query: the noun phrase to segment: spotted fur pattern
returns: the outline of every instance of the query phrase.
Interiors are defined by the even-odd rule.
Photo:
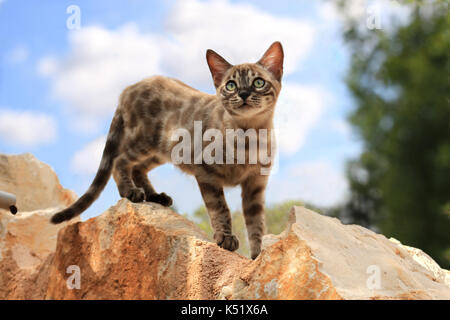
[[[96,200],[112,173],[118,188],[120,196],[135,202],[151,201],[167,206],[172,205],[172,199],[164,193],[157,193],[148,178],[147,173],[155,167],[171,161],[172,148],[179,142],[171,140],[172,133],[179,128],[186,128],[194,138],[194,121],[202,121],[203,125],[202,130],[213,128],[221,131],[225,138],[227,129],[272,129],[275,105],[280,91],[283,63],[283,51],[280,43],[275,41],[258,63],[233,66],[212,50],[207,51],[207,61],[211,71],[216,89],[216,95],[210,95],[199,91],[178,80],[159,76],[149,78],[128,87],[121,94],[118,107],[112,122],[99,168],[93,182],[87,192],[68,208],[54,215],[51,221],[56,224],[68,220],[82,213]],[[268,175],[261,175],[262,164],[208,164],[194,164],[194,153],[190,164],[182,164],[176,165],[183,171],[195,177],[209,214],[214,232],[214,239],[220,247],[233,251],[239,247],[238,239],[232,234],[231,214],[224,197],[224,187],[241,185],[243,212],[247,228],[252,258],[256,258],[260,252],[262,237],[264,233],[264,196]],[[264,86],[255,88],[255,79],[264,79]],[[227,90],[228,81],[234,81],[235,90]],[[269,137],[268,144],[274,143]],[[209,143],[204,142],[204,148]],[[270,167],[270,163],[264,167]]]

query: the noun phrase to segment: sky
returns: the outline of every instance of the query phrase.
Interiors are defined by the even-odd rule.
[[[30,152],[55,170],[63,187],[73,190],[80,196],[87,190],[97,170],[109,126],[121,92],[127,86],[156,74],[174,77],[207,93],[215,93],[205,56],[206,49],[213,49],[233,64],[257,61],[273,41],[282,41],[285,53],[283,87],[275,112],[275,124],[278,131],[279,168],[271,175],[266,193],[267,205],[289,200],[301,200],[323,208],[343,203],[348,195],[348,186],[345,176],[345,163],[358,156],[362,149],[361,141],[346,120],[354,104],[344,82],[349,63],[349,53],[342,39],[342,18],[332,3],[326,1],[296,0],[273,1],[265,0],[200,0],[58,1],[0,0],[0,153],[15,154]],[[173,198],[175,207],[181,213],[191,213],[203,203],[194,178],[184,174],[168,163],[150,172],[149,177],[158,192],[165,192]],[[399,10],[397,1],[380,0],[374,10],[373,1],[353,0],[350,14],[366,28],[373,13],[382,27],[388,12]],[[99,199],[82,216],[83,220],[100,214],[121,199],[112,178]],[[240,209],[240,188],[227,189],[226,196],[230,209]]]

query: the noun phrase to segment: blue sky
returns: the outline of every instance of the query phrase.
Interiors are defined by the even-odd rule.
[[[303,0],[277,1],[203,1],[199,0],[167,1],[46,1],[4,0],[0,2],[0,153],[13,154],[31,152],[40,160],[51,165],[59,177],[62,185],[81,195],[88,187],[98,166],[102,145],[121,90],[126,86],[156,73],[175,77],[211,94],[214,90],[204,56],[208,47],[220,53],[232,63],[241,63],[257,59],[274,40],[281,40],[286,53],[284,87],[277,108],[276,123],[281,133],[279,170],[271,178],[267,192],[268,204],[290,199],[301,199],[320,206],[329,206],[344,201],[348,188],[345,178],[345,162],[357,156],[362,148],[345,119],[353,104],[343,81],[350,59],[341,38],[339,16],[330,4],[320,1]],[[180,173],[169,164],[150,173],[155,188],[171,195],[179,212],[191,212],[202,204],[200,194],[193,178]],[[101,197],[82,217],[87,218],[101,213],[120,199],[112,178]],[[80,8],[80,29],[68,29],[66,22],[71,15],[65,12],[71,4]],[[226,193],[231,209],[240,208],[239,187]]]

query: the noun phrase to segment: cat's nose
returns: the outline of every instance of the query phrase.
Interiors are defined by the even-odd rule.
[[[244,102],[250,95],[250,93],[246,91],[241,91],[243,92],[239,92],[238,96],[239,95]]]

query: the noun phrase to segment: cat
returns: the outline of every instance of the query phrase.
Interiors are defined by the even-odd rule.
[[[51,217],[51,222],[55,224],[68,220],[82,213],[97,199],[112,174],[118,188],[120,196],[136,203],[147,201],[158,203],[164,206],[172,206],[172,199],[164,193],[157,193],[148,178],[147,173],[152,169],[167,162],[172,162],[171,152],[177,142],[169,138],[177,128],[183,128],[194,134],[194,121],[202,121],[203,130],[213,128],[223,132],[228,129],[272,129],[275,106],[281,89],[284,55],[281,42],[274,42],[257,63],[248,63],[233,66],[213,50],[207,50],[206,57],[216,90],[216,95],[206,94],[191,87],[176,79],[159,76],[150,77],[128,87],[120,95],[118,107],[113,118],[97,174],[87,192],[69,207]],[[207,164],[203,162],[196,164],[191,162],[175,164],[183,171],[195,177],[210,218],[214,233],[214,240],[220,247],[232,251],[238,249],[239,243],[237,237],[233,235],[230,211],[224,197],[224,187],[241,185],[243,212],[248,233],[251,259],[255,259],[261,251],[262,237],[265,231],[264,216],[264,196],[269,174],[261,174],[262,167],[271,168],[272,164]],[[273,137],[269,137],[267,143],[274,144]]]

